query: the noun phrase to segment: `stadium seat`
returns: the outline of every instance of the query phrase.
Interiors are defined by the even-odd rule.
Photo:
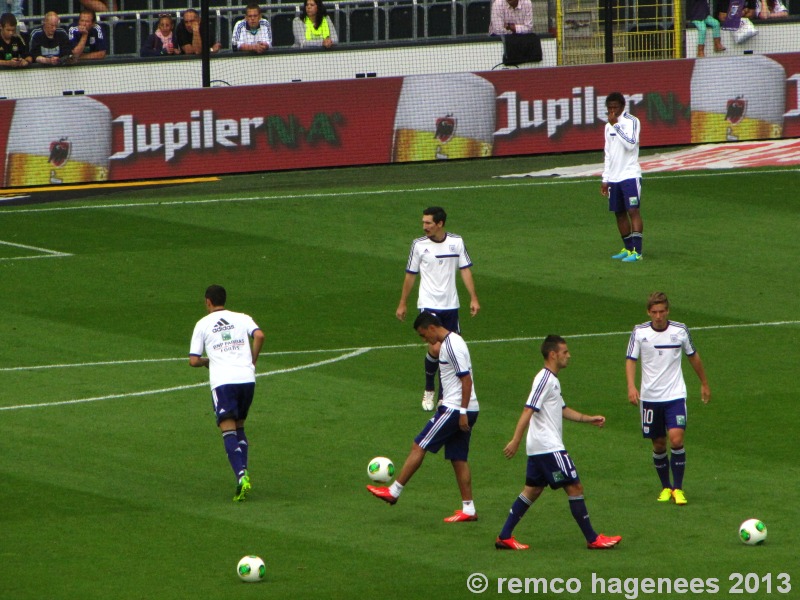
[[[271,23],[273,42],[273,47],[291,47],[294,43],[294,37],[292,29],[292,22],[296,15],[293,11],[292,13],[279,13],[271,15]]]
[[[209,21],[212,38],[221,44],[223,50],[228,50],[230,47],[231,23],[227,17],[214,15],[210,17],[210,21]],[[219,20],[219,30],[217,30],[217,20]]]
[[[424,34],[423,28],[424,24],[424,16],[422,7],[417,8],[411,5],[403,5],[390,8],[388,13],[389,17],[389,39],[393,40],[398,39],[410,39],[415,37],[414,18],[415,10],[418,14],[416,35],[422,37]]]
[[[331,19],[337,32],[339,43],[345,42],[347,39],[348,28],[347,13],[345,10],[328,7],[328,15]]]
[[[113,25],[112,42],[112,54],[116,56],[123,55],[139,55],[141,44],[146,40],[149,33],[147,24],[142,21],[138,21],[138,30],[141,38],[137,40],[137,21],[119,21]]]
[[[488,34],[491,16],[491,2],[488,0],[476,0],[468,4],[466,11],[466,34]]]
[[[427,10],[428,14],[428,24],[427,37],[443,37],[452,36],[454,32],[452,20],[453,14],[453,6],[456,6],[456,26],[455,33],[459,35],[463,34],[463,21],[464,9],[462,4],[450,3],[436,3],[428,6]],[[488,31],[488,23],[485,30]]]
[[[385,38],[385,14],[383,8],[376,8],[372,5],[368,7],[356,8],[352,10],[349,15],[349,28],[350,32],[349,41],[354,42],[381,41]],[[375,19],[377,15],[377,37],[375,30]]]
[[[153,10],[153,0],[119,0],[119,11],[149,11]]]
[[[182,10],[192,7],[192,3],[191,0],[154,0],[155,4],[160,2],[160,9],[167,11]]]

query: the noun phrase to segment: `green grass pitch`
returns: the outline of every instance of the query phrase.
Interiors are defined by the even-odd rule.
[[[601,160],[598,154],[226,177],[217,183],[104,192],[89,198],[0,209],[0,280],[3,284],[4,322],[0,359],[0,597],[7,600],[328,598],[437,599],[508,596],[548,598],[793,598],[800,594],[797,423],[798,322],[798,171],[787,170],[658,174],[644,178],[644,262],[624,265],[608,258],[621,244],[596,180],[497,180],[492,175]],[[449,212],[448,229],[466,237],[482,309],[474,320],[462,314],[462,330],[471,350],[481,413],[470,450],[478,523],[444,524],[441,520],[461,505],[451,469],[440,456],[431,455],[393,508],[368,495],[366,465],[374,455],[389,455],[399,467],[428,415],[420,411],[423,347],[409,325],[393,318],[411,240],[421,234],[421,209],[440,204]],[[632,325],[646,320],[645,297],[658,288],[670,295],[673,319],[689,324],[709,377],[713,402],[703,407],[695,374],[684,364],[690,394],[685,507],[659,505],[649,445],[639,434],[638,411],[627,403],[623,355]],[[562,492],[546,491],[515,530],[517,538],[532,545],[531,552],[496,552],[492,543],[525,479],[522,453],[509,462],[502,455],[541,360],[538,344],[548,332],[566,336],[574,359],[560,377],[567,402],[578,410],[607,416],[604,430],[565,422],[565,443],[580,472],[594,527],[625,539],[613,552],[588,552]],[[229,308],[252,314],[267,336],[249,429],[253,491],[246,504],[231,503],[235,486],[211,412],[206,370],[188,368],[188,344],[195,321],[204,315],[203,291],[211,282],[227,286]],[[240,584],[234,568],[245,553],[264,557],[268,577],[260,584]],[[746,547],[737,540],[737,525],[751,516],[767,522],[770,537],[762,547]],[[694,581],[704,592],[661,594],[631,587],[645,578]],[[569,580],[572,592],[519,591],[512,579]],[[490,589],[476,596],[466,586],[473,573],[485,574]]]

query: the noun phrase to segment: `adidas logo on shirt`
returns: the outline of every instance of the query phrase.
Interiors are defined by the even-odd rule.
[[[212,328],[212,333],[216,333],[227,330],[233,329],[234,325],[229,324],[225,319],[220,319],[215,325],[213,329]]]

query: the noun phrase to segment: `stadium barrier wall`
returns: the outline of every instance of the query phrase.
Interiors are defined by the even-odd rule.
[[[620,90],[629,100],[630,110],[642,120],[642,146],[655,146],[800,136],[800,53],[767,55],[746,55],[715,59],[659,61],[651,70],[632,63],[347,80],[173,91],[26,99],[0,102],[0,155],[5,157],[1,174],[4,187],[95,181],[111,181],[473,157],[525,155],[602,149],[606,94]]]

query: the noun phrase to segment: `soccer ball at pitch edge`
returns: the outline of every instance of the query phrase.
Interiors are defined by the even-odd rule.
[[[259,556],[250,555],[242,558],[237,565],[237,573],[240,579],[245,582],[256,582],[260,581],[265,577],[266,569],[264,561]]]
[[[739,536],[742,542],[747,545],[757,545],[761,544],[766,540],[767,534],[767,527],[763,522],[754,518],[744,521],[739,528]]]
[[[391,460],[385,457],[375,457],[369,462],[367,471],[369,478],[376,482],[383,483],[389,482],[395,476],[395,467]]]

